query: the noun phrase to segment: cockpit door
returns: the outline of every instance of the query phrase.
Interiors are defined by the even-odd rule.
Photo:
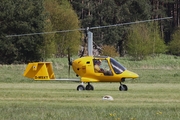
[[[94,66],[94,72],[97,73],[102,73],[106,76],[112,76],[113,75],[107,60],[105,59],[95,59],[93,60]]]

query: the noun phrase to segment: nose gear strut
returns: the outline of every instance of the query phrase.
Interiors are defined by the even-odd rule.
[[[120,82],[119,90],[122,91],[127,91],[128,89],[128,87],[124,84],[123,84]]]

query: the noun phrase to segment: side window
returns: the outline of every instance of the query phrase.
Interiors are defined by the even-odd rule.
[[[104,75],[112,75],[112,73],[108,64],[107,60],[100,60],[96,59],[92,62],[94,62],[94,71],[97,73],[104,73]]]
[[[101,68],[101,60],[95,59],[93,60],[94,66],[94,72],[97,73],[102,73]]]

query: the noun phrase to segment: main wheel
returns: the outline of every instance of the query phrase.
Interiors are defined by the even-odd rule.
[[[128,87],[126,85],[122,84],[121,84],[119,88],[120,91],[127,91],[128,89]]]
[[[94,90],[94,87],[90,84],[89,84],[86,86],[86,90]]]
[[[77,88],[78,91],[82,91],[86,89],[85,88],[83,85],[79,85]]]

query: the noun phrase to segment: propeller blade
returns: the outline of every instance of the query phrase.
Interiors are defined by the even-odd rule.
[[[85,50],[85,46],[84,44],[83,51],[81,53],[80,58],[83,57]]]
[[[68,77],[70,77],[70,66],[69,64],[68,71]]]
[[[69,66],[72,65],[72,62],[70,58],[70,49],[68,47],[68,62]]]
[[[86,30],[85,33],[84,42],[83,49],[80,55],[80,58],[84,56],[86,44],[87,44],[88,34],[87,35],[88,30]]]
[[[68,76],[70,76],[70,65],[72,65],[72,62],[70,58],[70,48],[68,48],[68,66],[69,64],[68,69]]]

